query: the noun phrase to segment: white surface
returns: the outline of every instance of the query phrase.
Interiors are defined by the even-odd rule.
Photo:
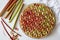
[[[60,40],[60,13],[59,15],[60,11],[60,6],[59,2],[60,2],[59,0],[24,0],[24,4],[27,5],[29,5],[31,3],[43,3],[50,7],[51,7],[51,9],[55,12],[57,21],[56,24],[56,26],[52,33],[48,36],[44,38],[40,39],[37,39],[31,38],[25,35],[21,29],[20,28],[19,23],[19,19],[17,24],[18,25],[16,25],[19,29],[18,33],[22,35],[23,36],[18,39],[21,40]],[[9,40],[11,39],[7,36],[6,35],[8,34],[5,33],[3,27],[2,26],[0,22],[0,40]],[[5,20],[12,28],[14,21],[12,23],[8,23],[8,20],[6,18]],[[6,2],[8,0],[2,1],[4,0],[0,0],[0,6],[3,5],[5,5],[1,3],[3,2]],[[1,6],[0,9],[2,9]],[[4,32],[5,34],[4,36]],[[2,6],[2,7],[3,7],[4,6]],[[0,21],[1,21],[1,20],[0,19]],[[3,39],[3,37],[4,37],[4,38]]]

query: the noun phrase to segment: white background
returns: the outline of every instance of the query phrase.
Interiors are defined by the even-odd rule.
[[[25,35],[21,29],[20,30],[19,19],[18,20],[17,25],[16,25],[19,29],[18,33],[22,35],[23,36],[19,37],[19,40],[60,40],[60,2],[59,4],[60,1],[58,0],[24,0],[24,4],[27,5],[29,5],[31,3],[43,3],[48,6],[55,12],[56,18],[57,22],[56,20],[56,25],[52,33],[48,36],[44,38],[38,39],[31,38]],[[10,40],[9,36],[7,35],[3,28],[1,24],[1,22],[0,23],[0,40]],[[0,13],[6,4],[7,4],[8,0],[0,0]],[[13,20],[12,24],[11,22],[10,24],[8,19],[5,19],[5,20],[9,25],[11,28],[13,26],[14,20]],[[11,31],[8,29],[7,27],[8,31]],[[0,20],[1,21],[1,18]]]

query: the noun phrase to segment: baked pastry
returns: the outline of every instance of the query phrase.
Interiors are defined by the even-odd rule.
[[[35,3],[28,5],[28,7],[26,7],[23,11],[20,16],[20,25],[25,34],[29,36],[29,37],[36,38],[41,38],[46,36],[51,33],[51,32],[55,26],[56,20],[54,12],[47,6],[43,4]]]

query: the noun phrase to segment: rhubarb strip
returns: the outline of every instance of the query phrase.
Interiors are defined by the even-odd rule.
[[[14,31],[5,21],[1,18],[2,20],[7,26],[10,30],[14,32],[20,36],[21,36],[21,35]]]
[[[22,5],[20,4],[24,1],[23,0],[19,0],[19,4],[18,5],[11,18],[9,22],[11,22],[14,18],[16,15],[18,11],[20,6]]]
[[[18,0],[14,8],[11,12],[11,16],[10,14],[9,19],[10,20],[13,14],[13,13],[18,5],[19,3],[19,2]]]
[[[18,19],[22,8],[23,7],[23,3],[22,3],[17,13],[16,18],[14,23],[13,28],[14,29]]]
[[[17,2],[17,0],[13,0],[13,1],[9,7],[8,6],[7,11],[9,11],[12,6]]]
[[[12,2],[14,0],[9,0],[9,1],[3,9],[0,15],[1,16],[3,16],[4,13],[9,6]]]
[[[14,10],[14,6],[17,4],[14,4],[10,9],[8,12],[7,10],[8,14],[4,17],[7,18],[9,16],[12,10],[13,8]]]
[[[1,22],[3,27],[6,32],[10,38],[12,40],[13,40],[11,36],[6,29],[2,21]]]

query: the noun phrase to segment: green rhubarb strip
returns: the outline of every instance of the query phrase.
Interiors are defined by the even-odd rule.
[[[10,20],[14,12],[20,1],[17,1],[17,2],[13,10],[12,11],[10,16],[9,19]]]
[[[20,6],[22,5],[20,4],[24,1],[20,0],[17,0],[19,1],[19,3],[12,16],[9,22],[11,22],[14,18],[16,15],[18,11]]]
[[[16,18],[14,23],[13,28],[14,29],[19,16],[22,8],[23,7],[23,3],[22,3],[17,13]]]

